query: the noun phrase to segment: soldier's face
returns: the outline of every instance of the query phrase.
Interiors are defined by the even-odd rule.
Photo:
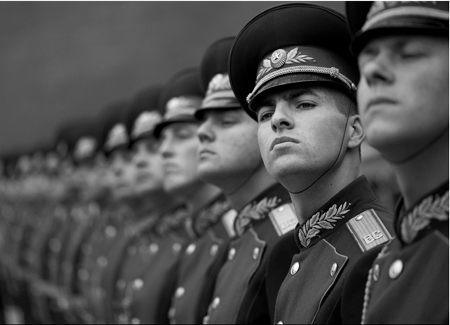
[[[327,169],[332,165],[339,153],[345,130],[346,120],[346,115],[338,111],[334,97],[340,94],[336,91],[322,87],[305,87],[296,86],[287,88],[279,88],[267,94],[261,94],[262,98],[256,104],[259,127],[258,132],[259,147],[266,167],[270,174],[282,184],[291,188],[302,188],[302,185],[309,185]],[[345,147],[341,150],[345,152]]]
[[[199,142],[196,136],[196,132],[198,127],[197,123],[174,123],[165,127],[161,132],[159,152],[162,157],[164,174],[164,189],[169,193],[179,196],[188,196],[190,191],[197,186],[201,182],[197,172],[197,150]]]
[[[119,198],[128,196],[132,194],[134,184],[135,176],[135,168],[131,160],[131,153],[128,151],[120,150],[116,150],[112,153],[110,171],[111,169],[113,180],[113,192],[115,196]]]
[[[358,56],[358,61],[361,77],[358,89],[358,105],[369,143],[389,158],[393,160],[402,160],[414,153],[417,149],[427,145],[448,127],[449,113],[449,49],[448,39],[436,37],[414,36],[390,36],[375,39],[369,42]]]
[[[198,154],[199,164],[198,168],[200,176],[206,181],[214,184],[222,188],[226,192],[228,189],[233,190],[236,186],[235,182],[240,183],[262,164],[258,145],[257,136],[258,124],[246,114],[243,109],[234,109],[232,110],[210,110],[205,112],[203,116],[202,121],[197,133],[200,143],[198,150]]]
[[[159,142],[153,138],[145,138],[147,139],[142,139],[136,142],[133,147],[133,162],[136,168],[135,181],[135,188],[138,193],[147,193],[155,191],[162,191],[163,187],[164,172],[162,166],[162,157],[158,153],[158,146]]]

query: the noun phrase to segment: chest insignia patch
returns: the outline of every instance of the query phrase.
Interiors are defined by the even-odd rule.
[[[350,203],[345,202],[338,207],[334,203],[334,205],[330,207],[328,211],[323,213],[318,212],[309,219],[307,221],[304,225],[300,227],[298,236],[301,244],[305,247],[308,247],[310,243],[312,238],[316,237],[323,229],[334,229],[336,221],[343,219],[349,211]]]
[[[269,213],[269,217],[278,235],[279,236],[283,235],[290,231],[294,229],[298,222],[292,203],[288,203],[283,205],[276,208]]]
[[[381,221],[376,213],[372,208],[363,212],[359,214],[353,218],[346,224],[349,230],[358,244],[363,253],[374,247],[387,242],[392,239],[392,237]]]
[[[430,196],[425,199],[410,212],[407,216],[403,218],[401,226],[401,232],[402,238],[406,243],[410,243],[414,240],[418,233],[420,231],[428,226],[433,219],[441,221],[449,220],[449,192],[447,191],[442,197],[436,196],[433,200],[433,196]]]

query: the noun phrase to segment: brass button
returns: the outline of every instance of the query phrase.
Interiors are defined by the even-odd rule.
[[[108,237],[112,238],[116,236],[117,232],[116,228],[114,226],[110,225],[106,227],[105,232]]]
[[[212,306],[213,309],[215,309],[219,306],[220,302],[220,298],[219,297],[215,297],[213,301],[211,306]]]
[[[236,250],[235,248],[231,248],[228,255],[228,260],[231,260],[229,261],[233,260],[236,254]]]
[[[217,244],[213,244],[211,247],[210,251],[210,255],[213,256],[215,256],[216,255],[218,250],[218,246]]]
[[[335,274],[338,268],[338,267],[337,263],[333,263],[333,264],[330,271],[330,275],[333,277]]]
[[[295,262],[292,266],[290,271],[291,275],[295,275],[298,271],[300,267],[298,262]]]
[[[116,283],[116,285],[117,289],[122,290],[124,290],[126,287],[126,281],[123,279],[119,279]]]
[[[174,243],[172,247],[174,253],[177,254],[179,253],[182,247],[183,246],[179,243]]]
[[[193,253],[194,253],[195,249],[196,249],[196,245],[193,243],[189,245],[186,250],[186,254],[189,255]]]
[[[174,318],[176,313],[176,311],[175,307],[171,307],[169,310],[168,315],[169,318]]]
[[[391,279],[395,279],[396,278],[400,275],[403,269],[403,262],[400,260],[395,260],[391,265],[389,271],[389,275]]]
[[[175,297],[178,299],[182,297],[184,295],[185,291],[186,290],[182,287],[178,287],[175,293]]]
[[[378,264],[377,263],[374,267],[373,272],[373,279],[374,281],[378,281],[379,277],[379,275],[380,269]]]
[[[277,324],[283,324],[283,322],[282,321],[278,321]]]
[[[108,264],[108,260],[107,258],[103,256],[99,256],[97,259],[97,264],[101,267],[106,267]]]
[[[255,261],[258,257],[260,249],[257,247],[255,247],[253,251],[253,252],[252,256]]]
[[[358,221],[362,220],[363,216],[364,215],[358,215],[356,218],[357,222]]]
[[[142,279],[138,278],[134,280],[132,285],[133,289],[133,290],[137,291],[141,289],[143,287],[144,283],[144,281]]]
[[[158,252],[159,248],[158,244],[154,243],[150,244],[149,248],[150,254],[154,255],[155,254]]]

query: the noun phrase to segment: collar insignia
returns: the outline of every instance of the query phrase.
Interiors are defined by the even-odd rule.
[[[350,203],[345,202],[337,208],[336,204],[330,207],[326,213],[318,212],[309,219],[299,228],[299,232],[298,234],[300,242],[305,248],[309,246],[311,239],[319,235],[320,231],[324,229],[333,229],[336,222],[344,218],[346,214],[350,211]]]
[[[406,216],[403,219],[401,225],[401,234],[403,241],[409,244],[415,239],[419,231],[427,227],[433,219],[435,220],[444,221],[449,219],[449,192],[447,191],[442,197],[436,196],[433,200],[433,196],[431,195],[426,198],[418,205]]]
[[[201,234],[211,225],[217,223],[224,214],[231,209],[230,203],[227,201],[220,201],[215,203],[211,206],[203,210],[195,220],[194,228],[197,233]]]
[[[276,208],[281,200],[275,196],[276,197],[262,199],[259,203],[253,202],[244,207],[237,217],[236,222],[236,231],[238,235],[242,235],[245,231],[251,224],[253,220],[261,220],[265,218],[269,212]]]

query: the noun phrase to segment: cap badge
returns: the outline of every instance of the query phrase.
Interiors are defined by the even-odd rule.
[[[270,60],[271,62],[271,66],[274,68],[278,68],[282,67],[285,63],[287,58],[287,54],[285,50],[283,49],[278,49],[272,53]]]
[[[288,64],[300,64],[310,62],[315,62],[315,59],[298,51],[298,46],[287,53],[284,49],[279,49],[273,52],[269,59],[265,59],[262,66],[259,71],[257,77],[257,81],[264,75],[274,68],[274,69],[278,69]]]
[[[106,142],[106,148],[110,150],[111,149],[118,146],[123,144],[127,144],[128,140],[128,138],[126,128],[124,124],[116,124],[111,130],[109,133],[108,138]]]
[[[156,111],[148,112],[148,111],[140,114],[138,118],[137,117],[132,133],[132,137],[136,138],[144,133],[152,131],[156,125],[156,124],[160,123],[162,119],[161,115],[157,112]]]
[[[96,141],[94,138],[88,137],[81,137],[83,138],[79,139],[76,145],[74,152],[75,157],[79,159],[81,159],[92,156],[95,150],[96,146]]]
[[[228,75],[226,74],[218,74],[213,77],[209,83],[207,92],[206,96],[208,96],[215,92],[222,90],[230,90],[231,88]]]

